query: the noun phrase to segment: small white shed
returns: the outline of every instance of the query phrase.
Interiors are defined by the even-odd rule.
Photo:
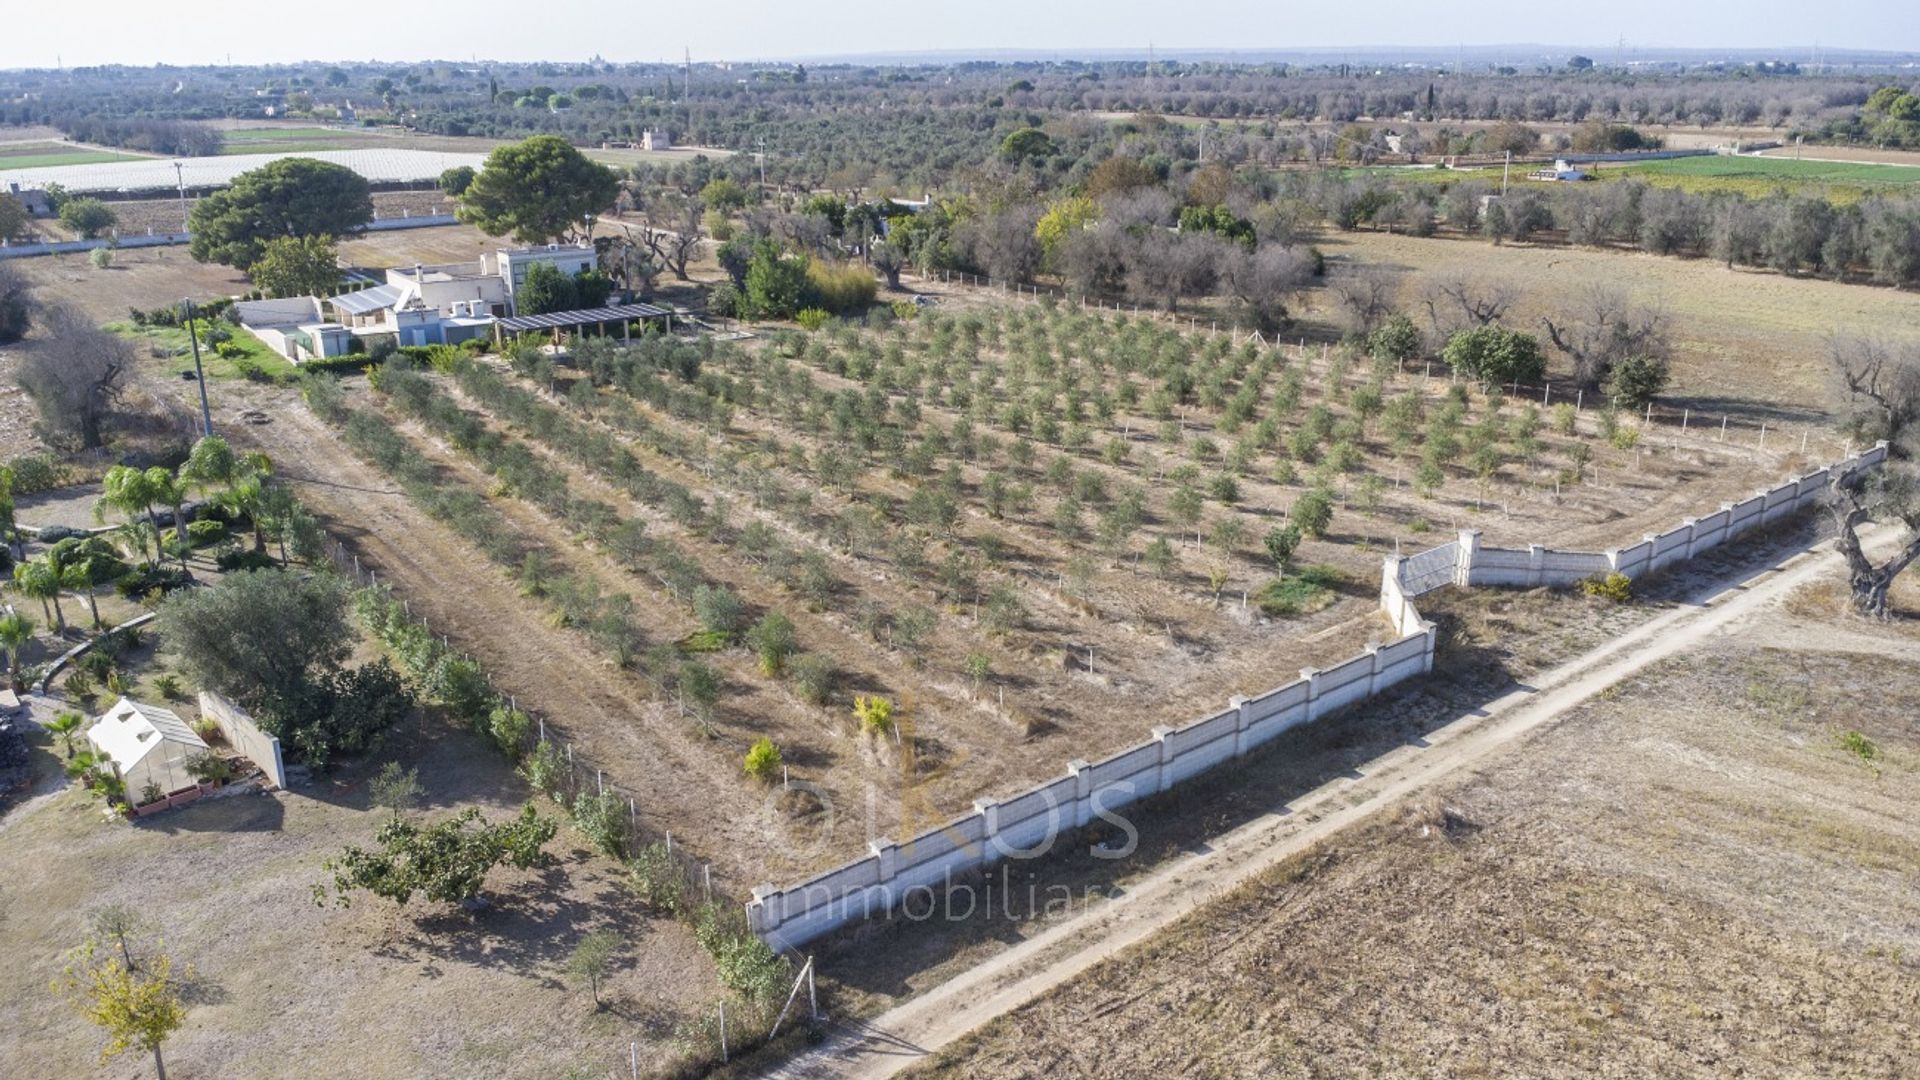
[[[125,784],[129,799],[137,803],[150,783],[166,795],[196,784],[186,768],[187,759],[208,750],[208,746],[179,715],[165,708],[146,705],[122,697],[111,709],[99,717],[87,731],[87,739],[95,750],[112,761],[114,770]]]

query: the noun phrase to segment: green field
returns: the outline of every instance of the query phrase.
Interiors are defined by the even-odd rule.
[[[133,160],[139,160],[140,155],[93,149],[50,141],[0,146],[0,169],[32,168],[91,164]]]
[[[1812,185],[1859,189],[1920,183],[1920,167],[1900,165],[1799,160],[1784,158],[1715,155],[1661,160],[1623,166],[1599,166],[1600,176],[1637,176],[1656,183],[1667,183],[1693,190],[1732,190],[1762,194],[1781,187],[1795,188]]]
[[[306,127],[271,127],[237,128],[224,132],[223,154],[243,154],[304,151],[352,148],[364,142],[365,138],[360,132],[310,126]]]

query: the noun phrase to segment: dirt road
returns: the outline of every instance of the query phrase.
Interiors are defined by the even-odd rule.
[[[1341,777],[1214,840],[1204,851],[1161,867],[1123,895],[1077,919],[1028,939],[945,984],[870,1021],[842,1024],[821,1048],[771,1074],[783,1077],[883,1077],[895,1074],[1000,1014],[1011,1011],[1238,887],[1313,844],[1477,763],[1634,674],[1774,607],[1794,589],[1840,568],[1840,558],[1826,544],[1769,565],[1761,563],[1697,593],[1679,607],[1438,730],[1422,744],[1411,744],[1375,760],[1354,778]],[[1871,538],[1884,546],[1895,538],[1884,528]]]

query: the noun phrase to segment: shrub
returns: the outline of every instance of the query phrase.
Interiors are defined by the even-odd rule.
[[[1631,579],[1622,573],[1613,572],[1601,577],[1592,578],[1581,582],[1581,590],[1587,596],[1604,599],[1617,603],[1625,603],[1631,600]]]
[[[566,756],[557,745],[549,740],[542,740],[522,762],[518,771],[531,786],[562,806],[566,805],[570,786],[570,767]]]
[[[193,721],[192,730],[204,740],[211,742],[220,735],[220,730],[217,722],[211,716],[203,716]]]
[[[1262,613],[1270,617],[1289,617],[1307,614],[1323,609],[1338,600],[1338,589],[1346,577],[1334,567],[1316,565],[1303,568],[1300,572],[1290,577],[1272,579],[1263,586],[1254,598]]]
[[[706,631],[726,637],[729,641],[744,629],[746,617],[745,605],[736,594],[724,586],[700,585],[694,591],[692,601],[694,613]]]
[[[1609,438],[1610,443],[1615,449],[1628,450],[1633,449],[1638,443],[1640,436],[1640,430],[1636,427],[1629,425],[1617,425]]]
[[[809,262],[806,273],[806,294],[812,305],[836,314],[842,314],[866,308],[874,302],[877,292],[877,282],[870,269],[862,265],[853,263],[831,264],[815,258]]]
[[[671,914],[677,912],[683,900],[687,884],[685,874],[664,844],[654,843],[641,847],[628,863],[629,885],[643,904],[656,911]]]
[[[190,756],[184,763],[186,771],[198,782],[217,784],[228,782],[236,776],[236,768],[231,760],[209,752],[203,751]]]
[[[823,328],[831,318],[830,312],[817,308],[805,308],[796,313],[795,318],[802,328],[811,331],[817,331]]]
[[[611,858],[621,858],[630,834],[630,809],[626,802],[614,792],[602,791],[593,794],[583,795],[575,800],[570,812],[575,826],[597,850]]]
[[[223,571],[244,571],[269,569],[277,565],[275,559],[269,554],[248,549],[238,549],[219,553],[215,559],[217,566]]]
[[[527,741],[533,728],[533,721],[527,713],[504,703],[493,708],[487,718],[487,733],[501,752],[511,761],[518,762],[526,752]]]
[[[804,655],[792,659],[788,666],[792,684],[796,693],[809,704],[822,705],[829,699],[835,679],[835,672],[830,662],[820,656]]]
[[[190,544],[194,547],[202,547],[215,542],[226,534],[225,522],[204,519],[188,522],[187,529]]]
[[[182,700],[185,696],[185,691],[180,679],[176,674],[166,673],[156,677],[154,687],[157,693],[167,700]]]
[[[1487,325],[1457,332],[1448,341],[1442,352],[1443,359],[1458,372],[1483,384],[1502,384],[1512,382],[1537,383],[1545,372],[1545,358],[1536,339],[1530,335],[1495,325]]]
[[[745,755],[743,763],[745,772],[754,779],[765,783],[769,782],[781,772],[783,762],[781,753],[768,737],[763,736],[754,742]]]
[[[875,696],[856,696],[853,713],[864,733],[873,734],[885,734],[894,728],[894,705],[887,697]]]

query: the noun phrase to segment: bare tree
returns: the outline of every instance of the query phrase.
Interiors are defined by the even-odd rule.
[[[1392,300],[1395,289],[1391,274],[1382,266],[1361,265],[1333,275],[1329,284],[1329,290],[1346,313],[1354,330],[1362,334],[1369,333],[1392,312]]]
[[[1837,534],[1837,546],[1847,561],[1852,608],[1860,614],[1882,619],[1888,616],[1888,592],[1893,580],[1920,557],[1920,488],[1914,477],[1910,442],[1920,419],[1920,345],[1890,346],[1882,342],[1837,338],[1829,347],[1835,373],[1855,407],[1853,423],[1857,433],[1887,440],[1891,457],[1878,472],[1836,479],[1829,491],[1826,504]],[[1858,535],[1859,526],[1872,519],[1901,521],[1912,533],[1893,556],[1877,564],[1867,556]]]
[[[1435,280],[1423,290],[1421,300],[1428,313],[1434,334],[1443,341],[1459,330],[1492,324],[1502,319],[1516,298],[1516,291],[1505,282],[1491,282],[1469,276],[1450,276]]]
[[[1216,238],[1202,234],[1184,234],[1155,229],[1140,238],[1128,261],[1128,283],[1131,291],[1143,302],[1159,301],[1167,312],[1175,312],[1182,297],[1206,294],[1217,280],[1223,244]]]
[[[35,304],[27,278],[17,268],[11,260],[0,261],[0,345],[13,343],[24,338],[30,327]]]
[[[1573,319],[1557,323],[1552,318],[1542,318],[1551,341],[1572,363],[1577,384],[1590,390],[1603,384],[1616,366],[1627,358],[1642,357],[1664,366],[1672,357],[1666,317],[1660,309],[1635,305],[1625,292],[1595,283],[1586,290],[1579,301]]]
[[[1836,545],[1847,561],[1851,608],[1857,613],[1882,620],[1889,616],[1888,594],[1892,581],[1920,557],[1920,492],[1916,492],[1913,478],[1907,471],[1888,468],[1872,475],[1835,480],[1825,502],[1837,534]],[[1900,521],[1910,531],[1904,543],[1890,558],[1876,564],[1865,552],[1858,534],[1858,526],[1873,519]]]
[[[602,270],[629,292],[643,293],[651,289],[654,280],[661,268],[650,246],[637,236],[633,227],[622,225],[622,234],[596,242],[600,247],[599,260]]]
[[[1307,258],[1291,249],[1266,243],[1251,254],[1236,246],[1229,248],[1223,260],[1223,275],[1236,298],[1244,304],[1258,330],[1269,333],[1284,329],[1293,322],[1288,305],[1311,281],[1311,264]]]
[[[1040,249],[1034,230],[1038,215],[1035,207],[1023,205],[970,220],[961,229],[956,237],[971,254],[974,263],[984,269],[995,284],[1011,282],[1023,283],[1029,280],[1039,265]]]
[[[1830,359],[1837,381],[1854,409],[1850,422],[1857,436],[1864,439],[1884,438],[1910,452],[1904,443],[1920,417],[1920,344],[1892,345],[1881,340],[1837,337],[1829,342]]]
[[[45,312],[45,336],[27,351],[17,374],[19,384],[35,402],[42,438],[52,444],[87,449],[103,446],[106,420],[126,390],[126,376],[132,365],[132,347],[125,339],[101,329],[69,307],[51,307]]]
[[[679,281],[689,280],[686,267],[699,250],[704,239],[701,202],[676,193],[667,193],[656,197],[646,208],[646,216],[639,233],[640,240],[660,264],[671,270]]]

